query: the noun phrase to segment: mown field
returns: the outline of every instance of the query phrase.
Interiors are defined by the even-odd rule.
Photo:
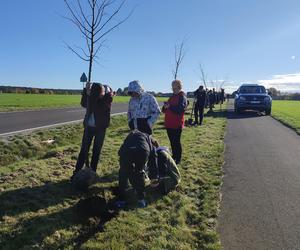
[[[25,136],[16,136],[8,141],[0,141],[0,249],[183,249],[220,249],[219,237],[216,232],[216,223],[219,206],[224,148],[223,140],[226,123],[225,110],[219,110],[206,116],[203,127],[185,128],[182,135],[183,151],[183,159],[179,167],[182,177],[182,181],[178,189],[164,196],[153,190],[147,193],[148,206],[143,209],[136,208],[134,199],[129,209],[120,211],[113,216],[100,227],[103,219],[98,217],[87,217],[78,211],[77,203],[83,198],[95,196],[104,198],[109,202],[113,202],[116,197],[114,191],[118,183],[118,159],[117,152],[128,131],[126,117],[122,116],[113,117],[110,129],[108,129],[98,170],[101,180],[86,193],[75,191],[69,181],[79,150],[82,133],[82,128],[81,124],[62,127],[38,132]],[[160,141],[161,145],[170,145],[161,119],[155,127],[154,136]],[[54,144],[47,144],[46,139],[54,139]]]
[[[52,94],[54,95],[46,94],[12,94],[0,93],[0,111],[7,111],[26,110],[30,109],[51,108],[55,108],[75,106],[79,106],[80,104],[81,95],[58,95]],[[114,102],[125,103],[129,101],[129,96],[114,96]],[[157,98],[158,101],[164,101],[166,98]]]
[[[290,126],[291,127],[296,130],[299,135],[300,133],[300,101],[292,101],[274,100],[272,106],[272,116],[280,121],[286,125]]]

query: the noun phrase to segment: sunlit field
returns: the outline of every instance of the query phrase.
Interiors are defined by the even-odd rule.
[[[300,134],[300,101],[290,101],[277,100],[273,101],[272,112],[272,116],[287,125],[293,128]]]
[[[75,106],[80,106],[81,95],[68,95],[46,94],[10,94],[2,93],[0,96],[0,111],[11,111],[22,110],[37,109],[70,107]],[[125,103],[129,101],[129,96],[114,96],[114,102],[121,103]],[[158,101],[162,101],[166,100],[166,98],[157,98]]]

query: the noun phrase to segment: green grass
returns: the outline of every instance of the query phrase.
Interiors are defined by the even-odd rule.
[[[38,132],[25,137],[19,136],[0,143],[0,249],[220,249],[219,237],[216,232],[216,222],[219,206],[224,146],[223,140],[226,122],[223,109],[205,117],[204,126],[184,129],[182,136],[183,152],[182,162],[179,167],[183,179],[178,190],[162,197],[148,192],[147,197],[149,204],[146,209],[138,209],[133,206],[130,210],[121,212],[105,224],[103,231],[99,231],[98,226],[100,219],[96,217],[90,218],[84,218],[77,213],[76,204],[82,198],[93,195],[97,195],[109,200],[115,199],[113,189],[117,187],[118,165],[117,151],[128,132],[125,116],[113,117],[111,126],[107,132],[98,170],[102,180],[90,189],[88,193],[81,193],[74,190],[68,180],[71,174],[78,154],[82,132],[82,124],[66,126],[59,128]],[[170,145],[161,119],[155,127],[154,136],[160,141],[161,145]],[[51,138],[55,139],[54,145],[47,145],[42,141]]]
[[[300,134],[300,101],[288,101],[276,100],[278,101],[273,101],[272,106],[272,116],[277,119],[283,123],[296,130],[297,133]]]
[[[44,94],[12,94],[0,93],[0,111],[7,111],[26,110],[30,109],[51,108],[57,108],[75,106],[79,106],[80,104],[81,95],[58,95],[52,94],[54,95]],[[121,103],[125,103],[129,101],[129,96],[114,96],[114,102]],[[162,101],[166,100],[166,98],[157,98],[158,101]]]

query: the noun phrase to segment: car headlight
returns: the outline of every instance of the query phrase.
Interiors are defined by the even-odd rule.
[[[244,101],[246,101],[246,98],[242,96],[241,97],[240,95],[239,100]]]
[[[270,97],[266,96],[264,99],[265,102],[269,102],[271,100]]]

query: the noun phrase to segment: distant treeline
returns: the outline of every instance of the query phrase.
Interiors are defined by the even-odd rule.
[[[58,89],[38,88],[27,87],[9,86],[0,86],[0,93],[10,93],[31,94],[51,94],[72,95],[80,95],[82,92],[82,90],[68,89]],[[172,93],[166,93],[150,91],[146,91],[157,97],[168,97],[172,96]],[[115,93],[119,96],[127,96],[128,94],[128,87],[124,87],[126,88],[118,88]],[[187,92],[187,96],[190,98],[194,98],[194,92]],[[229,96],[234,97],[234,93]]]
[[[37,88],[28,87],[8,86],[0,86],[0,93],[10,93],[31,94],[51,94],[72,95],[77,95],[82,93],[82,90],[66,89],[57,89]],[[120,88],[117,89],[116,94],[120,96],[127,96],[128,92],[128,88],[126,87],[122,89]],[[147,92],[152,94],[155,96],[164,97],[168,97],[172,95],[172,93],[160,93],[162,92],[157,93],[152,91],[147,91]]]
[[[0,86],[0,93],[11,93],[30,94],[52,94],[71,95],[76,95],[81,94],[82,90],[62,89],[54,89],[38,88],[24,87],[6,86]]]
[[[272,87],[268,89],[268,93],[272,96],[272,99],[277,100],[300,100],[300,93],[285,93],[280,91],[273,87]]]
[[[289,94],[283,94],[271,97],[275,100],[299,100],[300,102],[300,93],[293,93]]]

